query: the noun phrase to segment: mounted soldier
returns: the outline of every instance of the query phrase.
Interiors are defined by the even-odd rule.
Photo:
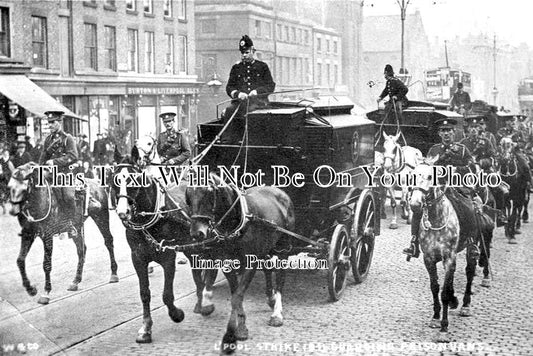
[[[499,142],[504,137],[510,137],[516,145],[514,149],[514,153],[518,161],[526,167],[530,167],[529,164],[529,160],[526,156],[525,152],[526,146],[526,141],[525,132],[517,130],[516,125],[516,116],[508,116],[504,118],[505,122],[505,126],[498,130],[497,137]],[[530,186],[532,185],[531,181],[532,177],[531,176],[530,169],[527,169],[527,172],[525,172],[527,181]]]
[[[58,173],[70,173],[70,166],[78,160],[78,154],[76,142],[73,136],[63,131],[62,127],[63,111],[47,111],[45,114],[48,120],[50,129],[50,134],[45,140],[39,161],[40,165],[57,166]],[[75,193],[75,186],[65,186],[63,187],[54,187],[53,190],[61,204],[59,204],[59,209],[63,211],[64,215],[69,222],[71,231],[71,236],[77,236],[77,231],[75,227],[78,217],[80,220],[83,214],[76,214]]]
[[[450,165],[456,168],[454,170],[462,176],[475,170],[471,153],[465,145],[454,142],[456,120],[451,118],[446,118],[434,122],[438,127],[438,133],[442,140],[442,144],[436,144],[429,149],[428,158],[437,158],[435,165],[442,166],[446,166]],[[475,245],[478,234],[478,225],[471,223],[476,221],[476,214],[472,200],[474,192],[468,188],[454,188],[448,187],[445,191],[446,196],[452,204],[459,218],[460,232],[468,237],[468,247],[473,255],[479,256],[479,251]],[[412,257],[418,257],[420,253],[419,242],[419,237],[420,223],[422,216],[422,211],[414,212],[411,227],[412,238],[410,247],[403,250],[404,253]]]
[[[483,116],[484,117],[480,117],[478,122],[479,124],[479,136],[488,139],[494,148],[496,151],[498,147],[498,144],[496,138],[493,133],[487,130],[487,118]]]
[[[191,150],[188,137],[185,132],[176,130],[175,126],[175,120],[176,114],[171,112],[159,114],[167,131],[159,133],[157,148],[157,152],[161,160],[161,164],[174,165],[182,165],[191,157]]]

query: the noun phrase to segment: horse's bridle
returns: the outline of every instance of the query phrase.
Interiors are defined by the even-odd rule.
[[[383,166],[385,166],[385,163],[387,159],[391,159],[391,168],[392,170],[397,172],[402,171],[405,165],[405,160],[403,152],[400,145],[397,143],[395,143],[395,147],[392,153],[390,154],[383,154],[384,159]],[[399,156],[399,164],[397,168],[394,168],[394,164],[396,156]]]
[[[33,188],[33,178],[30,174],[27,178],[24,177],[12,178],[22,183],[24,181],[28,180],[26,192],[21,200],[16,202],[10,199],[11,204],[21,205],[20,212],[28,221],[33,223],[37,222],[41,222],[47,219],[51,213],[52,207],[52,190],[47,180],[44,180],[46,184],[48,195],[48,206],[47,211],[43,217],[39,218],[34,218],[29,211],[27,207],[27,201],[28,197],[31,193]]]
[[[137,147],[137,151],[141,151],[145,154],[143,156],[139,155],[145,165],[153,161],[155,157],[156,153],[156,141],[153,137],[149,136],[153,143],[151,148],[147,153],[144,149]]]
[[[505,177],[507,178],[516,176],[518,172],[518,167],[516,159],[516,155],[509,153],[508,158],[504,156],[501,157],[505,160],[505,165],[507,168],[507,173],[502,173],[501,169],[503,165],[504,164],[499,164],[498,172],[500,176]],[[514,164],[514,172],[510,174],[511,161],[513,166]]]

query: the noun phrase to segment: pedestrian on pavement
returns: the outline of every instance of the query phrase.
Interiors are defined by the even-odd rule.
[[[11,160],[10,153],[9,149],[4,148],[1,154],[0,159],[0,204],[3,209],[3,214],[6,214],[7,209],[5,205],[9,201],[10,197],[9,193],[8,184],[12,174],[15,168]]]
[[[93,152],[94,164],[97,165],[105,165],[106,161],[106,144],[104,140],[103,141],[103,137],[102,133],[97,133],[97,138],[94,142],[93,148]]]
[[[27,152],[26,151],[26,142],[19,142],[17,146],[17,150],[15,154],[13,155],[12,160],[14,167],[16,168],[31,161],[32,161],[32,159],[31,155]]]

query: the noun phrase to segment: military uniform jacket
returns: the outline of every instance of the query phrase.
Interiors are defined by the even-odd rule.
[[[478,161],[485,158],[490,158],[494,157],[496,153],[495,149],[489,139],[480,136],[475,138],[473,137],[468,137],[462,140],[461,144],[465,145],[471,153]]]
[[[258,94],[273,93],[275,88],[275,83],[272,78],[272,76],[267,64],[259,60],[255,60],[251,63],[239,62],[232,67],[226,88],[227,94],[232,98],[237,98],[239,93],[242,92],[248,94],[255,89]],[[266,96],[263,97],[266,101]]]
[[[158,140],[157,151],[163,163],[167,163],[170,159],[174,161],[170,164],[179,165],[186,161],[191,155],[190,145],[187,136],[183,133],[173,130],[160,133]]]
[[[388,95],[391,100],[393,96],[397,96],[397,101],[407,102],[407,98],[406,95],[409,89],[405,85],[400,79],[394,77],[387,80],[386,85],[380,96],[380,100],[384,98]]]
[[[44,164],[49,160],[53,160],[53,164],[57,165],[60,172],[64,172],[69,170],[69,166],[78,160],[77,146],[74,138],[70,135],[61,130],[60,130],[54,134],[50,134],[45,140],[39,161],[40,164]]]
[[[498,144],[496,139],[493,133],[488,131],[484,131],[480,133],[480,137],[482,137],[489,140],[495,150],[498,146]]]
[[[472,165],[473,161],[471,154],[469,150],[464,144],[458,143],[452,143],[449,145],[442,144],[436,144],[430,148],[428,153],[428,157],[434,157],[438,155],[439,157],[435,164],[436,165],[446,166],[449,165],[456,167],[458,173],[463,175],[467,173],[471,172]]]

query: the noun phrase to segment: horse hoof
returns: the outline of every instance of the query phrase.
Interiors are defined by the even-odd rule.
[[[109,283],[115,283],[119,282],[119,278],[116,274],[112,274],[110,278]]]
[[[136,339],[136,342],[139,343],[152,343],[152,341],[151,334],[147,333],[139,333]]]
[[[276,317],[271,317],[269,320],[268,325],[271,326],[275,327],[279,327],[283,325],[283,321],[280,317],[274,316]]]
[[[438,336],[435,338],[435,342],[438,343],[449,343],[451,340],[448,332],[439,332]]]
[[[73,283],[66,289],[69,291],[78,291],[78,285],[77,283]]]
[[[484,278],[481,283],[482,288],[483,287],[490,288],[491,284],[491,280],[488,278]]]
[[[511,244],[517,244],[517,242],[515,238],[512,238],[508,240],[508,243]]]
[[[31,296],[32,296],[32,297],[36,295],[38,291],[36,287],[35,286],[31,286],[27,289],[27,293]]]
[[[222,342],[220,346],[220,350],[221,354],[225,354],[225,355],[229,354],[233,354],[237,348],[237,340],[234,335],[230,336],[229,337],[226,333],[223,338]]]
[[[169,310],[168,314],[172,321],[176,323],[179,323],[184,320],[185,315],[183,311],[181,309],[177,308],[174,308]]]
[[[268,297],[267,299],[267,303],[270,308],[273,309],[275,305],[275,298],[272,297]]]
[[[201,312],[201,306],[200,302],[197,302],[195,305],[194,310],[193,308],[193,313],[200,314]]]
[[[46,296],[42,296],[38,299],[38,303],[44,305],[45,305],[49,304],[50,298]]]
[[[522,233],[521,230],[517,229],[515,230],[515,234],[521,234]]]
[[[459,313],[460,316],[465,317],[470,317],[472,314],[470,308],[471,307],[462,307]]]
[[[457,297],[454,296],[452,300],[450,301],[449,306],[450,309],[456,309],[458,307],[459,303]]]
[[[441,327],[441,323],[439,319],[432,319],[429,325],[429,327],[434,329],[439,328]]]
[[[248,339],[249,334],[248,330],[246,326],[238,326],[238,327],[235,334],[237,340],[242,341],[244,341]]]
[[[392,223],[389,225],[389,229],[396,229],[398,228],[398,224],[396,223]]]
[[[151,266],[149,266],[147,270],[148,270],[148,274],[152,274],[154,270],[155,269]]]
[[[200,312],[202,316],[207,316],[213,313],[215,309],[215,308],[214,304],[212,304],[201,308]]]

